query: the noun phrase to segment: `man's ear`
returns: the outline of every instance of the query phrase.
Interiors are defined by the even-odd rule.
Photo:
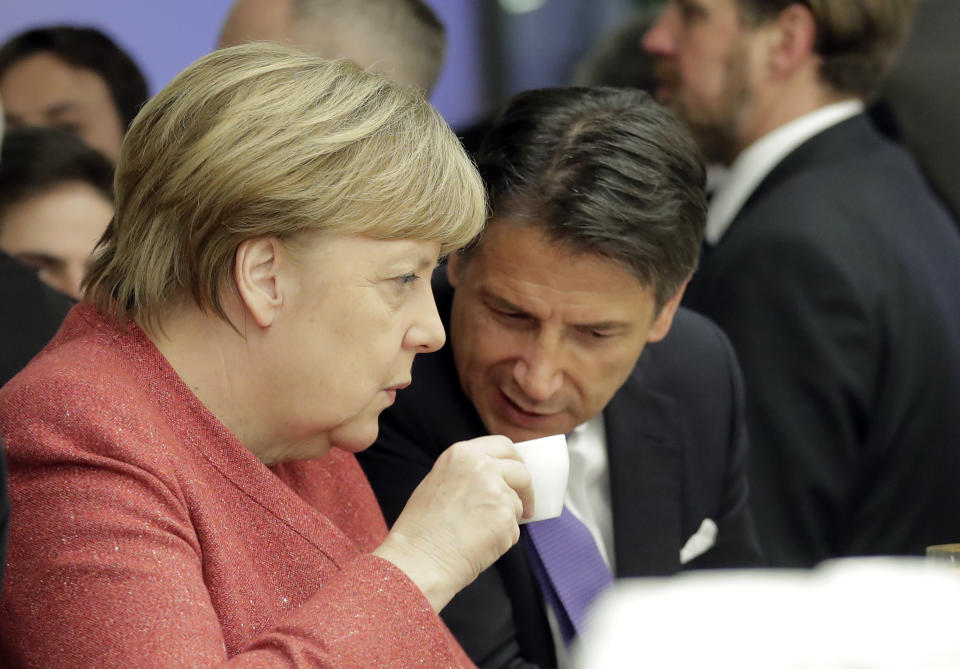
[[[448,280],[451,286],[456,289],[460,274],[463,267],[464,260],[460,252],[454,252],[447,257],[446,264],[446,272]]]
[[[647,342],[650,343],[659,341],[666,337],[670,330],[675,315],[689,281],[689,277],[668,300],[662,307],[655,318],[651,327],[648,333]]]
[[[816,21],[810,9],[801,3],[794,3],[784,8],[770,26],[770,49],[768,62],[773,74],[779,76],[789,76],[812,57],[817,57],[815,52],[817,33]]]
[[[240,300],[257,325],[264,328],[270,326],[276,318],[283,303],[283,298],[279,273],[282,249],[279,241],[275,238],[256,238],[242,241],[235,252],[234,279]]]

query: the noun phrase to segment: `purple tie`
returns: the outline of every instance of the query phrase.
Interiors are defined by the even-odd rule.
[[[574,637],[582,632],[586,616],[595,597],[613,582],[611,572],[601,556],[592,535],[585,525],[564,506],[561,517],[525,524],[524,544],[531,566],[546,600],[554,611],[565,642],[569,644]]]

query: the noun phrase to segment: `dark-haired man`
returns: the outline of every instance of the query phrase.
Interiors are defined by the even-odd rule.
[[[398,395],[397,405],[383,414],[378,442],[359,457],[390,523],[446,444],[485,434],[504,434],[516,441],[569,432],[570,474],[565,506],[588,530],[592,548],[616,576],[665,575],[685,568],[750,566],[759,560],[746,503],[746,436],[742,422],[740,374],[731,347],[715,325],[677,306],[697,262],[705,216],[704,169],[692,142],[674,118],[642,92],[608,88],[535,90],[518,96],[494,124],[477,157],[493,211],[481,241],[464,254],[450,258],[445,276],[436,276],[434,290],[451,345],[414,363],[413,387]],[[564,666],[573,613],[542,603],[558,584],[530,571],[533,531],[449,605],[441,614],[473,660],[481,667]],[[539,551],[534,562],[550,559]]]
[[[960,536],[960,410],[960,239],[949,216],[933,196],[906,152],[879,136],[863,113],[863,106],[890,65],[910,22],[912,0],[671,0],[643,43],[659,62],[660,96],[687,122],[708,158],[731,165],[727,179],[711,199],[704,256],[684,303],[716,320],[730,337],[743,364],[751,438],[751,496],[761,543],[773,565],[810,566],[828,557],[877,554],[922,554],[926,545],[954,541]]]
[[[0,92],[6,108],[7,123],[12,127],[24,125],[59,126],[73,131],[90,146],[116,162],[126,129],[148,97],[146,81],[133,60],[111,39],[97,29],[60,26],[32,29],[15,36],[0,47]]]
[[[0,387],[4,384],[25,366],[28,361],[52,338],[73,302],[67,296],[51,289],[38,279],[37,273],[0,250]],[[3,105],[0,102],[0,143],[4,136]]]
[[[34,272],[0,250],[0,387],[18,372],[52,337],[72,304],[69,298],[51,289],[40,281]],[[6,465],[3,449],[0,443],[0,584],[1,586],[6,557],[10,510],[6,481]],[[0,142],[4,136],[3,105],[0,103]]]
[[[441,72],[445,50],[445,28],[424,0],[235,0],[222,30],[219,42],[220,48],[255,40],[266,40],[292,44],[327,58],[347,57],[366,69],[382,73],[401,83],[418,87],[429,93],[434,87]]]
[[[113,167],[107,158],[71,133],[52,127],[25,127],[11,130],[3,140],[0,167],[0,250],[33,269],[37,277],[55,289],[77,299],[82,297],[81,282],[95,248],[113,215]]]

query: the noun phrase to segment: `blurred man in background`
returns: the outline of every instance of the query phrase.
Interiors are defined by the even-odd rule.
[[[0,251],[0,385],[4,384],[24,366],[53,336],[72,304],[70,299],[45,285],[37,277],[34,271]],[[3,107],[0,103],[0,140],[3,135]]]
[[[0,249],[24,264],[33,268],[38,277],[57,290],[75,298],[81,298],[81,282],[93,251],[113,215],[113,168],[107,158],[70,133],[56,128],[35,127],[12,129],[3,140],[0,167]]]
[[[116,162],[126,129],[148,96],[146,81],[133,60],[107,36],[95,29],[62,26],[38,28],[16,35],[0,48],[0,94],[4,101],[9,126],[58,126],[74,132],[86,143]]]
[[[729,176],[711,198],[702,266],[689,285],[684,303],[716,320],[730,336],[744,368],[751,439],[751,498],[763,548],[775,565],[809,566],[832,556],[923,553],[925,545],[957,541],[960,536],[960,448],[960,242],[953,221],[933,195],[907,152],[879,135],[862,111],[895,57],[909,25],[914,3],[904,0],[671,0],[642,43],[658,59],[659,95],[688,124],[709,159],[730,165]]]
[[[433,89],[442,68],[445,49],[444,28],[429,6],[420,0],[236,0],[225,23],[219,42],[221,48],[250,41],[265,40],[288,43],[328,58],[349,58],[364,68],[384,74],[401,83],[422,89],[428,93]]]
[[[955,219],[960,215],[960,152],[954,149],[960,145],[960,88],[956,84],[957,74],[960,70],[960,50],[955,42],[960,32],[960,3],[955,0],[921,0],[918,4],[911,34],[902,54],[882,87],[878,104],[871,110],[884,126],[889,125],[892,116],[892,135],[904,143],[917,158],[919,164],[937,192],[952,211]]]
[[[71,306],[71,300],[42,284],[31,270],[0,251],[0,387],[18,372],[46,343],[53,335]],[[0,444],[0,584],[1,586],[6,557],[10,510],[6,482],[6,464],[2,444]],[[4,135],[3,107],[0,103],[0,141]]]

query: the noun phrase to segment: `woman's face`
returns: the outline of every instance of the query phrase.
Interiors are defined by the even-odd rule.
[[[90,185],[82,182],[67,182],[48,191],[17,203],[8,208],[0,224],[0,249],[27,265],[36,269],[39,277],[54,288],[74,297],[80,297],[80,283],[93,250],[106,228],[114,212],[114,205]]]
[[[276,428],[286,436],[287,452],[276,454],[277,459],[316,457],[317,440],[353,452],[369,447],[378,435],[378,414],[394,402],[397,391],[410,383],[414,355],[438,350],[446,338],[432,295],[430,276],[438,261],[439,242],[409,240],[381,241],[359,236],[328,236],[290,249],[283,296],[285,314],[269,328],[266,357],[270,359],[272,415],[284,417]]]

